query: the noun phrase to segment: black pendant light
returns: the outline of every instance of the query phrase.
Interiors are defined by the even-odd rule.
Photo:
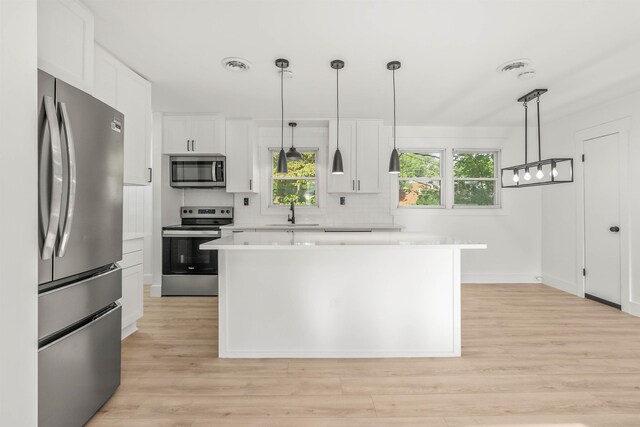
[[[392,61],[387,64],[387,69],[392,71],[393,91],[393,112],[394,110],[393,119],[393,142],[394,146],[393,150],[391,154],[389,165],[389,174],[398,174],[400,171],[400,166],[399,153],[396,147],[396,99],[395,76],[395,71],[401,67],[401,63],[398,61]]]
[[[330,62],[331,68],[336,69],[336,151],[333,158],[332,169],[332,174],[343,174],[344,172],[342,155],[339,149],[339,135],[340,131],[339,112],[339,70],[344,68],[344,61],[340,60],[334,60]]]
[[[546,89],[536,89],[517,99],[517,101],[523,103],[524,111],[524,123],[525,127],[524,142],[525,153],[524,158],[524,164],[506,167],[501,170],[503,188],[515,188],[555,184],[573,182],[573,158],[556,158],[542,159],[541,152],[540,100],[540,96],[548,91]],[[538,161],[528,162],[528,102],[536,100],[537,110]],[[534,180],[531,174],[532,170],[536,171]],[[520,172],[524,170],[523,179],[520,179]]]
[[[281,149],[278,156],[277,172],[285,174],[288,172],[287,163],[287,158],[284,149],[284,106],[283,85],[284,69],[288,68],[289,64],[289,61],[283,58],[275,60],[275,65],[280,69],[281,81],[281,145]]]
[[[297,125],[297,123],[295,122],[289,122],[289,124],[288,124],[291,128],[291,138],[292,144],[290,148],[286,153],[286,157],[288,161],[297,161],[302,160],[302,154],[298,151],[296,149],[294,145],[294,129]]]

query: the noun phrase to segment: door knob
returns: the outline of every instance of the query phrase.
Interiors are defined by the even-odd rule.
[[[615,233],[619,232],[620,228],[617,226],[613,226],[609,228],[610,231]]]

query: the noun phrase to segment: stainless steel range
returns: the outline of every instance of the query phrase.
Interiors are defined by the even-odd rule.
[[[162,296],[191,295],[218,296],[218,262],[217,251],[200,250],[200,244],[220,238],[220,226],[233,223],[233,207],[203,207],[183,206],[181,210],[181,224],[163,227],[163,263]]]

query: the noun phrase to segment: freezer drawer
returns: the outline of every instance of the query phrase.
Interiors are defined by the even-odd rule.
[[[72,427],[84,425],[112,395],[120,384],[121,356],[121,307],[115,304],[112,308],[96,316],[86,324],[40,349],[38,356],[39,382],[38,387],[39,427]]]
[[[122,290],[122,272],[120,267],[115,267],[100,274],[40,294],[38,301],[38,336],[40,340],[77,322],[98,311],[121,298]]]

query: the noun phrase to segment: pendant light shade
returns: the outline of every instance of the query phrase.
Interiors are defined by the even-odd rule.
[[[389,173],[396,174],[400,172],[400,162],[398,149],[394,148],[391,154],[390,160],[389,163]]]
[[[286,153],[286,157],[288,161],[297,161],[302,160],[302,154],[298,151],[296,149],[294,145],[294,129],[297,125],[297,123],[295,122],[289,122],[289,126],[291,127],[291,134],[292,144],[290,148]]]
[[[283,85],[284,69],[289,66],[289,61],[283,58],[275,60],[275,65],[280,69],[281,83],[281,145],[281,149],[278,156],[277,168],[277,172],[280,173],[286,174],[288,171],[286,154],[284,148],[284,108]]]
[[[401,63],[398,61],[392,61],[387,64],[387,69],[392,71],[393,93],[393,141],[394,147],[390,157],[389,166],[389,174],[399,174],[400,170],[400,164],[399,153],[396,147],[396,99],[395,76],[395,71],[401,67]]]
[[[334,154],[332,166],[332,174],[336,174],[339,175],[344,173],[343,161],[341,153],[339,149],[336,149],[336,151]]]
[[[336,69],[336,150],[334,154],[332,166],[332,174],[340,175],[344,173],[343,161],[341,153],[339,149],[339,136],[340,132],[339,111],[339,70],[344,68],[344,61],[340,60],[334,60],[330,62],[331,68]]]

